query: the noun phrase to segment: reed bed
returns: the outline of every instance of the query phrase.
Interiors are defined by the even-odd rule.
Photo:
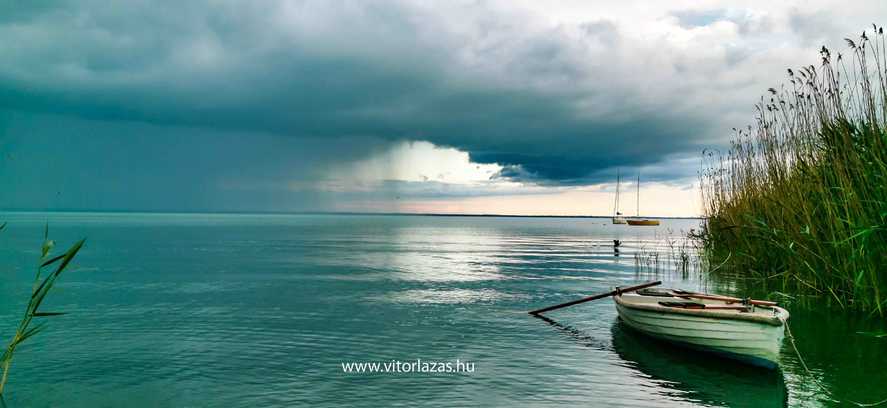
[[[704,269],[703,262],[708,259],[699,256],[698,240],[691,237],[688,233],[681,231],[682,237],[676,238],[670,229],[667,235],[661,239],[664,245],[660,247],[648,248],[644,245],[639,246],[633,255],[636,273],[643,273],[652,276],[658,276],[662,273],[678,274],[683,279],[687,279]]]
[[[699,237],[712,265],[726,259],[732,272],[759,279],[768,289],[816,296],[840,307],[866,311],[883,316],[887,310],[887,141],[887,51],[883,28],[873,26],[874,32],[866,31],[856,40],[846,39],[848,49],[842,54],[834,54],[824,46],[820,51],[821,65],[787,69],[788,81],[779,88],[770,88],[757,105],[754,125],[736,130],[728,152],[705,151],[701,176],[704,211],[707,221]]]

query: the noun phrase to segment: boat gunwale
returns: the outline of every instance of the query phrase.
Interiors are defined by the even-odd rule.
[[[786,310],[776,306],[773,307],[776,313],[771,316],[763,316],[759,314],[745,313],[726,313],[722,310],[688,309],[672,308],[658,305],[647,305],[630,303],[622,299],[622,295],[614,295],[614,301],[619,305],[631,309],[667,314],[678,314],[702,318],[722,320],[734,320],[755,323],[765,324],[778,327],[784,325],[783,321],[779,316],[788,314]]]

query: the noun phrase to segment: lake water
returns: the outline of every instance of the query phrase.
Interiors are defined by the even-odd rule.
[[[469,406],[819,406],[836,404],[810,380],[814,377],[838,397],[866,401],[887,398],[887,339],[856,333],[884,331],[883,321],[820,310],[792,310],[792,329],[813,374],[808,374],[785,344],[781,371],[760,370],[666,346],[629,331],[618,322],[611,300],[602,300],[549,313],[549,320],[530,317],[526,311],[645,280],[662,279],[669,286],[690,289],[714,288],[731,294],[740,286],[729,280],[712,280],[675,270],[673,240],[700,223],[696,220],[666,220],[661,227],[613,226],[605,219],[323,215],[255,215],[36,213],[1,214],[10,226],[0,236],[0,336],[11,337],[31,286],[44,223],[49,221],[51,238],[64,248],[82,236],[89,239],[72,269],[64,274],[44,309],[70,313],[49,319],[47,329],[17,351],[5,397],[9,407],[112,407]],[[472,373],[344,373],[341,364],[355,362],[470,362]],[[612,239],[623,240],[619,253],[614,253]],[[646,261],[639,269],[635,255]]]

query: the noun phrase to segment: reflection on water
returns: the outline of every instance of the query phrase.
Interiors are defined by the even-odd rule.
[[[544,316],[536,316],[583,346],[615,353],[620,359],[616,364],[630,369],[627,374],[638,379],[653,380],[660,386],[648,391],[663,397],[699,403],[703,405],[737,407],[783,407],[787,405],[788,399],[782,372],[738,364],[687,349],[673,346],[650,338],[632,330],[619,321],[613,323],[610,338],[598,338]]]
[[[16,357],[6,399],[12,407],[175,406],[263,407],[316,406],[656,406],[782,406],[812,406],[829,404],[812,385],[795,358],[784,352],[782,375],[711,361],[622,331],[611,301],[590,302],[550,313],[556,328],[528,315],[526,311],[609,290],[613,286],[658,279],[675,288],[699,290],[712,283],[730,295],[745,286],[680,271],[680,259],[674,257],[676,239],[699,223],[694,220],[664,220],[661,227],[627,227],[593,219],[383,216],[141,214],[4,214],[10,226],[0,237],[0,338],[11,332],[33,280],[31,268],[39,250],[43,224],[48,220],[55,241],[65,244],[86,235],[88,243],[47,307],[71,313],[57,318]],[[873,400],[887,382],[885,339],[852,333],[884,331],[883,324],[830,313],[793,311],[792,328],[810,368],[837,394]],[[416,360],[459,360],[475,362],[476,372],[467,375],[343,375],[341,362]]]
[[[782,371],[762,369],[728,361],[715,356],[711,356],[651,339],[632,330],[619,321],[612,325],[612,342],[614,350],[623,360],[625,365],[638,370],[638,375],[644,375],[663,380],[663,385],[685,398],[711,405],[734,407],[779,407],[786,406],[788,401]]]
[[[467,289],[458,289],[440,290],[429,289],[425,290],[409,290],[389,293],[384,296],[371,299],[386,301],[410,303],[426,303],[449,304],[484,302],[491,302],[514,298],[518,296],[501,292],[496,290],[490,289],[471,290]]]

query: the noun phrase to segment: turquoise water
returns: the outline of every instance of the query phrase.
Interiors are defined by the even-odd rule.
[[[708,284],[694,273],[675,272],[670,240],[700,223],[693,220],[668,220],[660,227],[615,226],[602,219],[299,215],[59,214],[4,213],[10,227],[0,235],[0,336],[10,336],[29,292],[44,222],[49,221],[51,235],[62,247],[85,235],[89,241],[45,307],[70,314],[50,319],[48,329],[18,351],[5,396],[9,407],[308,406],[562,406],[817,406],[830,404],[786,349],[782,371],[764,371],[696,355],[643,338],[619,325],[611,301],[605,300],[552,312],[548,321],[528,316],[526,311],[644,280],[661,279],[674,288],[699,289]],[[820,339],[799,343],[818,379],[836,391],[870,401],[884,390],[887,340],[853,333],[884,329],[875,322],[823,317],[821,312],[792,312],[795,335]],[[473,373],[343,373],[342,362],[415,361],[471,362]],[[611,240],[621,238],[624,247],[615,255]],[[636,263],[636,253],[648,262],[640,271]],[[718,282],[722,290],[729,291],[730,283]]]

